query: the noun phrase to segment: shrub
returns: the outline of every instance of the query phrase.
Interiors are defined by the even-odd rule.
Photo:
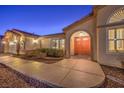
[[[47,53],[48,49],[49,48],[43,48],[38,50],[42,53]]]
[[[56,57],[63,57],[64,55],[64,54],[63,50],[56,50]]]
[[[54,57],[63,57],[63,54],[64,56],[63,50],[57,49],[48,49],[47,54],[47,56]]]
[[[51,57],[55,57],[55,49],[48,49],[47,54],[47,56]]]
[[[46,53],[48,57],[63,57],[64,55],[64,54],[63,50],[59,49],[53,49],[47,48],[43,48],[41,49],[31,50],[26,52],[26,56],[31,57],[40,55],[42,53]]]
[[[30,51],[26,51],[26,56],[31,57],[36,56],[41,53],[40,52],[39,50],[28,50]]]

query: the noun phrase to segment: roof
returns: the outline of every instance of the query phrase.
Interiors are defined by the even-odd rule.
[[[37,36],[37,37],[41,36],[33,33],[26,32],[18,29],[11,29],[13,30],[9,30],[7,31],[12,31],[12,32],[16,31],[24,34],[32,36]]]
[[[1,39],[5,36],[2,35],[0,35],[0,39]]]
[[[97,9],[98,10],[106,6],[107,5],[95,5],[94,4],[93,9]]]
[[[124,21],[121,21],[119,22],[110,23],[103,25],[96,26],[99,28],[110,27],[121,25],[124,25]]]
[[[102,8],[106,6],[104,5],[94,5],[93,8],[92,12],[88,15],[82,18],[77,21],[76,21],[73,23],[64,28],[63,29],[65,33],[67,29],[68,30],[80,24],[85,22],[93,17],[94,17],[94,11],[97,11]]]
[[[63,29],[65,33],[65,30],[69,30],[69,29],[74,27],[82,23],[83,23],[93,17],[93,12],[88,15],[84,17],[77,21],[76,21],[73,23],[64,28]]]
[[[11,29],[14,30],[18,31],[24,34],[35,36],[39,36],[37,37],[41,36],[33,33],[26,32],[18,29]]]
[[[54,34],[44,35],[41,37],[60,37],[58,36],[64,37],[65,34],[63,33],[56,33]]]

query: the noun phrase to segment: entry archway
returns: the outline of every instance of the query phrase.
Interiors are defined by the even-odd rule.
[[[76,55],[89,56],[91,55],[91,38],[89,34],[87,32],[83,31],[77,31],[73,33],[70,38],[70,55],[72,56]]]

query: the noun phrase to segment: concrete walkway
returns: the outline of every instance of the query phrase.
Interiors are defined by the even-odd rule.
[[[105,76],[99,64],[88,60],[80,59],[65,59],[60,61],[56,63],[51,64],[47,64],[35,61],[31,61],[18,58],[9,56],[0,56],[0,63],[2,63],[21,73],[29,76],[39,80],[48,82],[57,86],[64,87],[75,87],[73,88],[82,87],[99,87],[102,83],[103,85],[104,79],[105,81]]]

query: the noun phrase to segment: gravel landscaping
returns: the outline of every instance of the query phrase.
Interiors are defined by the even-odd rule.
[[[123,84],[124,80],[124,69],[114,68],[115,67],[103,66],[104,65],[101,66],[106,76],[106,80],[105,85],[106,88],[124,88],[124,82]]]
[[[0,88],[48,88],[57,87],[53,85],[51,85],[47,82],[41,82],[37,80],[30,77],[24,75],[6,66],[2,64],[0,64]]]
[[[25,87],[26,88],[33,87],[31,86],[22,79],[17,76],[17,75],[10,71],[8,70],[10,69],[5,66],[1,64],[0,65],[0,88],[24,88]]]

